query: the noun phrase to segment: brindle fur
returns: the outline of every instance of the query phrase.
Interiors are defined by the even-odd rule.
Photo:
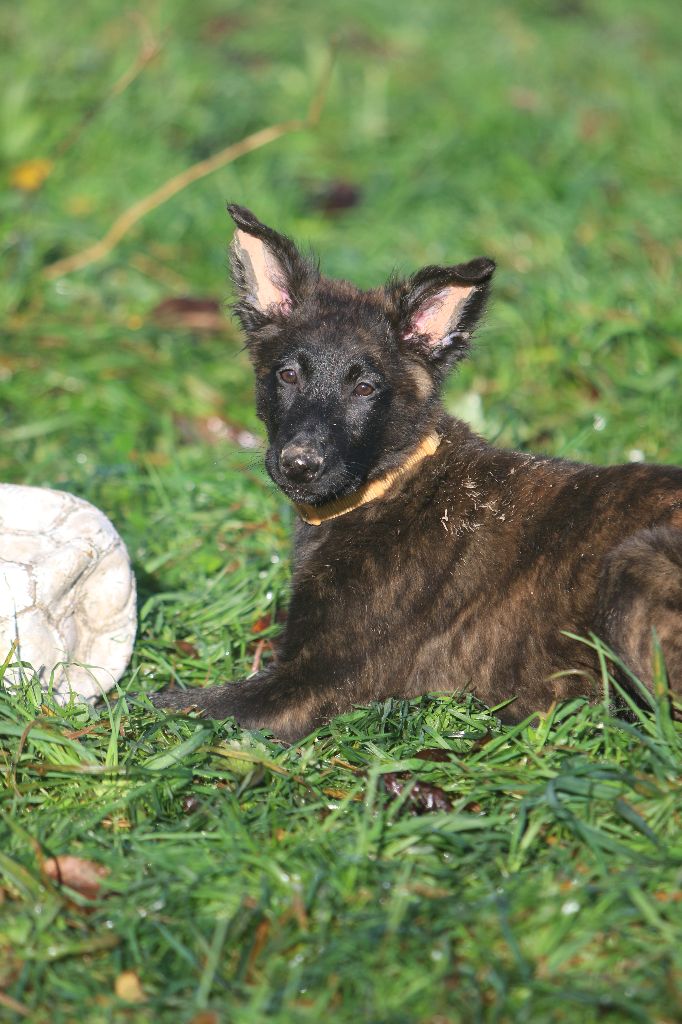
[[[595,693],[600,669],[592,648],[565,635],[597,633],[647,686],[652,687],[652,635],[660,640],[673,690],[682,690],[682,468],[635,465],[599,467],[494,448],[444,412],[439,395],[445,374],[466,352],[469,336],[484,308],[494,264],[485,258],[451,268],[433,267],[369,293],[323,277],[287,239],[263,225],[246,209],[229,207],[241,232],[263,244],[284,298],[280,307],[257,308],[252,269],[239,241],[233,248],[233,273],[240,297],[235,309],[243,325],[256,372],[258,409],[271,441],[265,462],[272,477],[293,500],[321,506],[400,465],[428,431],[437,430],[443,439],[436,453],[414,468],[382,498],[318,526],[297,522],[291,598],[286,626],[273,663],[244,683],[156,695],[157,706],[179,709],[193,705],[215,719],[232,716],[246,728],[266,728],[282,739],[293,741],[352,706],[391,696],[412,697],[430,691],[452,692],[467,687],[490,706],[515,697],[502,714],[508,721],[519,719],[558,700]],[[430,301],[450,286],[470,291],[441,339],[417,334],[410,328]],[[285,479],[279,459],[284,448],[293,444],[324,453],[321,477],[304,483]],[[371,376],[377,392],[363,404],[348,395],[353,381]],[[277,373],[292,361],[300,370],[301,386],[284,388]]]

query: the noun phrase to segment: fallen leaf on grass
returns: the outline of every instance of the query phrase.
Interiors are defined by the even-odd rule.
[[[426,748],[416,752],[413,756],[417,759],[434,762],[448,762],[452,761],[452,756],[451,752],[442,748]]]
[[[337,788],[324,788],[322,791],[324,795],[334,799],[346,799],[349,795],[348,791]],[[365,798],[359,793],[355,793],[351,799],[355,801],[360,801]]]
[[[221,303],[216,299],[208,297],[203,298],[187,296],[166,298],[152,310],[152,318],[163,326],[180,328],[199,331],[218,332],[226,329],[226,322],[221,309]]]
[[[287,618],[287,614],[285,609],[279,608],[276,613],[273,620],[272,614],[268,612],[258,617],[253,624],[252,629],[253,633],[258,634],[269,628],[274,623],[281,625],[285,623]]]
[[[115,993],[118,998],[129,1003],[140,1003],[145,1001],[145,995],[138,976],[134,970],[125,971],[118,975],[115,981]]]
[[[15,166],[10,173],[10,182],[11,186],[25,192],[37,191],[49,176],[53,168],[53,162],[45,158],[34,158],[25,161]]]
[[[201,806],[201,803],[197,797],[193,795],[188,795],[184,797],[181,805],[183,813],[188,814],[192,814],[199,810]]]
[[[131,828],[131,824],[130,820],[123,816],[113,817],[107,817],[103,818],[100,824],[103,828],[116,830],[121,829],[127,830]]]
[[[442,788],[419,780],[414,783],[407,799],[407,803],[411,806],[414,812],[418,814],[434,811],[451,811],[453,807],[450,797]],[[388,793],[395,797],[399,797],[407,784],[414,778],[410,772],[401,773],[388,773],[383,776],[384,785]],[[439,763],[447,763],[452,761],[453,755],[451,751],[441,748],[424,748],[414,753],[413,757],[420,760]]]
[[[470,801],[463,807],[463,811],[470,813],[477,814],[483,814],[483,807],[479,802],[475,801]]]
[[[200,31],[201,37],[204,41],[214,44],[226,35],[230,35],[244,26],[245,20],[244,15],[231,13],[227,14],[222,13],[210,17],[202,24]],[[191,1024],[196,1024],[201,1014],[192,1020]]]
[[[189,1024],[220,1024],[220,1019],[217,1013],[213,1011],[201,1011],[189,1020]]]
[[[271,613],[266,613],[258,617],[253,624],[253,633],[258,634],[269,628],[272,624],[272,617]]]
[[[334,756],[329,759],[329,763],[338,766],[355,774],[364,775],[365,773],[364,769],[358,767],[351,764],[338,756]]]
[[[189,641],[183,640],[179,640],[175,642],[175,647],[178,652],[190,658],[195,659],[199,657],[199,652],[196,646]]]
[[[407,801],[415,813],[419,814],[434,811],[452,811],[452,803],[448,795],[439,787],[418,781],[413,786],[409,794]],[[382,776],[387,791],[391,796],[399,797],[411,779],[410,773],[387,773]]]
[[[356,185],[344,180],[335,180],[317,187],[311,199],[311,205],[325,213],[331,215],[337,214],[343,211],[356,206],[361,201],[361,189]]]
[[[250,643],[248,649],[252,657],[251,671],[255,672],[260,669],[263,652],[267,649],[271,654],[276,656],[276,651],[275,646],[272,641],[261,637],[257,641]],[[280,625],[286,622],[286,611],[283,609],[279,609],[273,620],[273,616],[269,612],[257,618],[252,627],[253,633],[257,636],[272,626],[273,622]]]
[[[102,879],[109,875],[109,869],[103,865],[72,855],[63,855],[53,858],[49,858],[44,861],[42,869],[44,874],[53,881],[60,885],[65,885],[88,899],[95,899],[99,892]]]

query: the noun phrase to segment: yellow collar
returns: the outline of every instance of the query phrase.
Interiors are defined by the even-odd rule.
[[[406,475],[408,471],[416,466],[427,457],[435,453],[441,441],[440,435],[434,432],[427,436],[405,461],[395,469],[389,471],[383,476],[375,480],[369,481],[352,494],[332,501],[318,508],[307,504],[297,504],[296,507],[299,514],[306,523],[316,526],[350,512],[367,503],[383,496],[395,483]]]

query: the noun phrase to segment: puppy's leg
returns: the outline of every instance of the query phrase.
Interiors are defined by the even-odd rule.
[[[166,691],[149,695],[155,706],[162,709],[181,711],[193,708],[204,712],[206,717],[216,719],[234,717],[241,726],[248,729],[266,729],[282,740],[292,742],[303,737],[335,716],[350,709],[355,702],[367,702],[374,698],[372,693],[357,691],[350,685],[331,688],[322,684],[312,685],[304,680],[314,678],[314,673],[295,671],[293,666],[279,664],[240,682],[181,691]]]
[[[193,688],[186,690],[176,689],[147,694],[155,707],[169,711],[183,711],[191,709],[203,711],[206,717],[220,719],[228,717],[234,713],[232,709],[237,688],[249,684],[245,681],[241,680],[231,683]],[[252,680],[257,681],[258,676],[254,676]]]
[[[652,689],[653,630],[659,639],[664,656],[671,688],[677,695],[682,694],[682,530],[665,526],[637,532],[610,552],[605,562],[599,588],[596,633],[648,687]]]

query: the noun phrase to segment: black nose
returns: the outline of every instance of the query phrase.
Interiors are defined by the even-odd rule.
[[[284,448],[280,455],[280,466],[282,471],[287,478],[296,482],[309,482],[319,477],[323,464],[323,458],[319,451],[296,444],[292,444]]]

